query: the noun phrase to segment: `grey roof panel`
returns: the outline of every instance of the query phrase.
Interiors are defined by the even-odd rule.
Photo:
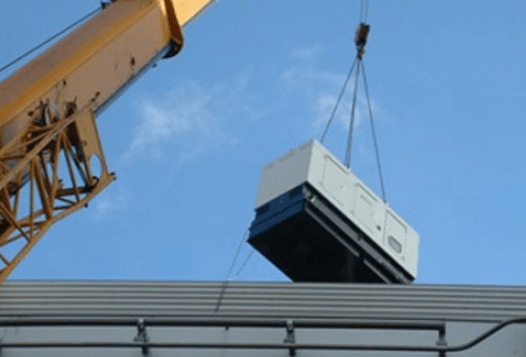
[[[5,283],[0,289],[0,318],[4,318],[86,316],[168,317],[173,316],[280,318],[308,318],[349,319],[356,318],[379,319],[409,319],[463,321],[481,321],[494,322],[513,317],[526,316],[526,288],[519,287],[418,285],[325,284],[305,283],[273,283],[231,282],[226,285],[220,282],[117,282],[113,281],[93,282],[62,281],[30,282],[15,282]],[[217,304],[222,294],[220,308],[216,311]]]

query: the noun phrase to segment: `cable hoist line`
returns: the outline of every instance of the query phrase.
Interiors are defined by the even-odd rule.
[[[344,163],[346,167],[350,168],[351,155],[352,145],[352,141],[355,118],[357,99],[359,80],[360,67],[361,60],[357,59],[358,66],[356,71],[354,88],[352,102],[349,128],[348,132],[347,143],[346,154]]]
[[[367,80],[364,66],[362,61],[361,64],[363,76],[364,83],[364,87],[365,95],[367,100],[367,104],[369,115],[372,134],[373,141],[375,152],[379,177],[382,193],[382,198],[384,202],[387,202],[386,194],[385,190],[384,181],[381,164],[379,149],[373,116],[372,108],[369,94]]]
[[[336,112],[339,105],[347,87],[349,81],[351,77],[354,70],[354,68],[357,62],[357,59],[355,59],[352,64],[340,92],[335,105],[332,111],[327,124],[321,138],[320,142],[323,144],[324,141]]]
[[[356,56],[351,66],[330,116],[320,141],[323,144],[327,135],[329,128],[333,121],[335,115],[346,89],[353,74],[355,75],[354,88],[352,96],[351,110],[347,137],[344,164],[349,170],[351,166],[353,138],[356,124],[356,116],[358,100],[359,81],[360,75],[362,75],[366,102],[376,160],[383,201],[386,202],[386,198],[385,187],[379,151],[379,147],[377,138],[368,86],[363,59],[364,54],[370,28],[366,21],[368,14],[369,4],[369,0],[361,0],[360,5],[360,23],[356,31],[354,41],[356,48]]]
[[[360,0],[360,12],[359,21],[362,22],[363,22],[364,12],[364,0]]]
[[[367,21],[369,6],[369,0],[361,0],[360,3],[360,23],[362,23]]]
[[[368,13],[369,7],[369,0],[365,0],[365,7],[363,21],[361,22],[367,22]]]
[[[39,49],[48,44],[59,37],[63,35],[72,29],[84,22],[92,16],[100,11],[100,9],[96,9],[81,18],[50,37],[42,42],[11,61],[7,64],[0,68],[0,73],[16,64]],[[106,6],[101,5],[103,9]]]
[[[251,258],[254,252],[253,248],[246,257],[235,275],[232,275],[235,266],[240,254],[243,245],[247,242],[249,231],[248,227],[244,233],[240,241],[237,249],[231,264],[225,280],[222,285],[222,287],[218,297],[214,311],[218,312],[221,306],[222,302],[230,281],[234,280],[241,274]]]

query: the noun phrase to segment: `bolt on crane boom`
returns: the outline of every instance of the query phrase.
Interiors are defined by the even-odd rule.
[[[97,129],[95,119],[118,95],[161,58],[172,57],[179,52],[183,44],[182,27],[214,1],[212,0],[113,0],[110,6],[106,6],[83,25],[0,83],[0,285],[35,245],[51,225],[87,204],[91,199],[116,178],[107,167]]]

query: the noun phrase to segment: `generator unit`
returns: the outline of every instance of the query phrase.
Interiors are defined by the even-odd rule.
[[[281,157],[264,167],[256,201],[256,216],[250,227],[249,243],[293,281],[320,282],[364,282],[411,283],[417,275],[419,236],[409,225],[322,145],[313,139]]]

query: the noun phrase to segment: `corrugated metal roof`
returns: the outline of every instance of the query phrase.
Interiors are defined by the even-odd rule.
[[[90,282],[61,282],[9,282],[0,287],[0,318],[49,317],[56,318],[78,316],[123,317],[231,317],[313,319],[408,319],[493,322],[515,317],[526,317],[526,287],[402,285],[338,284],[229,282],[227,286],[220,282],[124,282],[120,281]],[[222,294],[220,309],[216,311],[217,303]]]

